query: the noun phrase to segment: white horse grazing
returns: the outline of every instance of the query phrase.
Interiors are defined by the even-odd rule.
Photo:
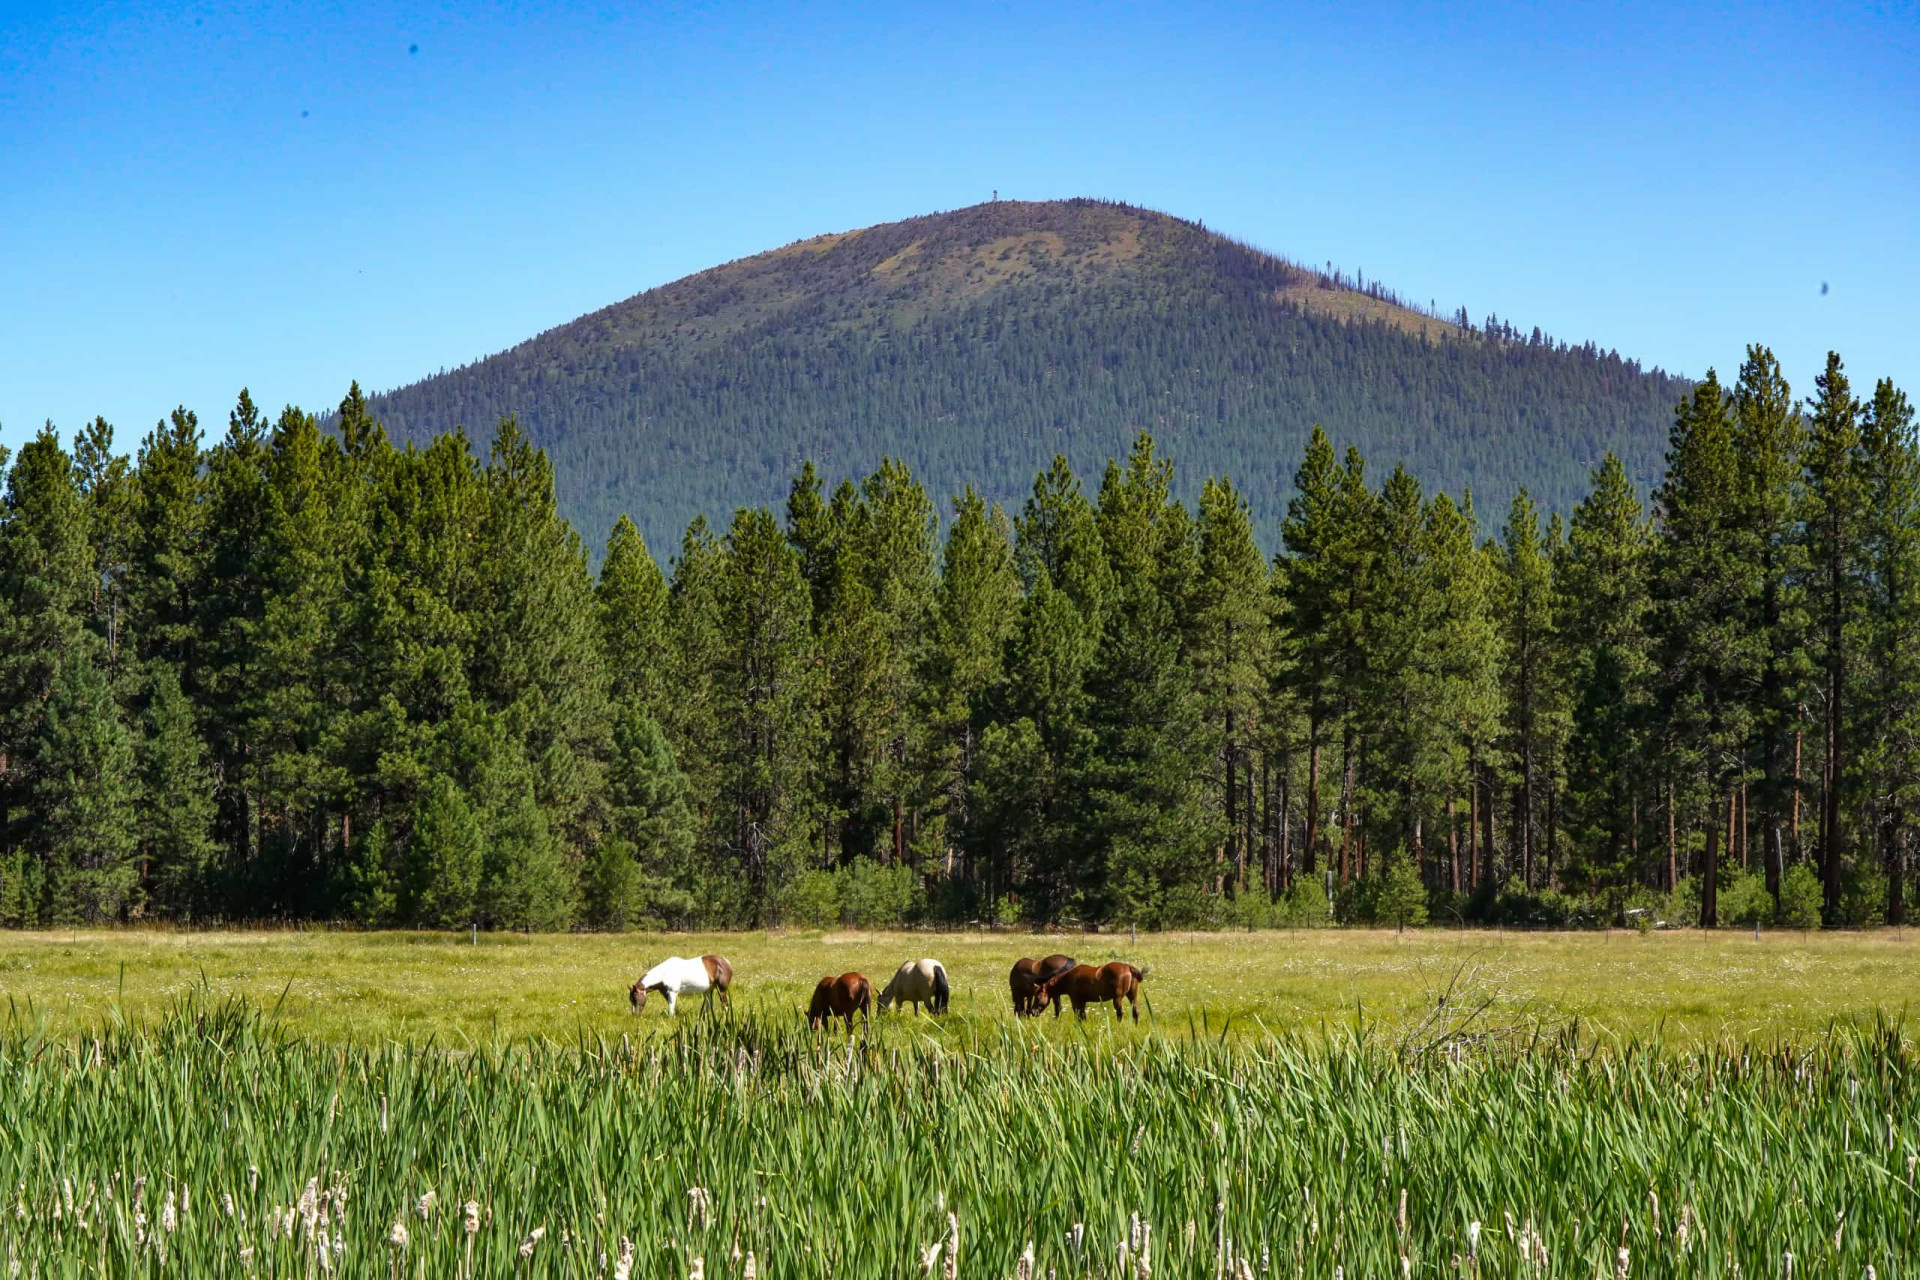
[[[918,1016],[923,1002],[929,1005],[933,1014],[944,1014],[947,1010],[950,992],[947,974],[939,960],[926,958],[902,964],[879,997],[878,1006],[883,1012],[890,1004],[912,1002]]]
[[[630,1001],[634,1015],[642,1013],[649,991],[664,992],[670,1017],[676,1013],[678,996],[686,992],[704,993],[703,1008],[717,991],[726,1007],[730,1008],[731,967],[725,959],[716,955],[707,955],[694,959],[672,957],[649,969],[630,989]]]

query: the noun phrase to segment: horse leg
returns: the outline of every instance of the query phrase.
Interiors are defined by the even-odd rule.
[[[1138,991],[1137,987],[1129,992],[1129,1001],[1131,1008],[1133,1021],[1137,1024],[1139,1020]]]
[[[678,990],[669,986],[665,991],[668,1007],[670,1017],[676,1015],[677,1007],[677,1000]]]

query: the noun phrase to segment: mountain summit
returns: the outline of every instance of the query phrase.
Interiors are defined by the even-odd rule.
[[[626,510],[656,548],[672,548],[696,513],[723,524],[736,504],[779,503],[802,460],[813,458],[828,476],[864,474],[888,454],[906,460],[938,499],[970,482],[990,498],[1015,504],[1053,454],[1064,453],[1085,473],[1124,453],[1139,429],[1153,431],[1190,494],[1206,474],[1230,474],[1251,500],[1262,539],[1271,546],[1305,439],[1315,421],[1381,468],[1402,460],[1428,487],[1471,488],[1483,513],[1499,513],[1522,484],[1547,506],[1567,508],[1585,491],[1588,470],[1611,448],[1642,483],[1656,476],[1672,406],[1687,384],[1592,345],[1568,346],[1491,319],[1478,325],[1409,307],[1377,284],[1304,268],[1165,213],[1078,198],[1046,202],[1001,201],[797,242],[644,292],[475,363],[373,398],[373,407],[398,439],[419,439],[460,424],[483,436],[499,416],[512,413],[553,459],[562,508],[592,543]]]

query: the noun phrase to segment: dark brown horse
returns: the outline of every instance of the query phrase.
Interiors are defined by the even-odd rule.
[[[860,1012],[870,1020],[872,992],[868,980],[859,972],[847,972],[837,978],[830,976],[820,979],[813,994],[808,1012],[809,1027],[817,1029],[837,1018],[844,1018],[849,1036],[853,1032],[855,1012]]]
[[[1080,965],[1048,979],[1044,991],[1046,998],[1058,1000],[1063,998],[1072,1002],[1077,1016],[1084,1020],[1087,1004],[1112,1002],[1117,1021],[1124,1017],[1122,1006],[1123,999],[1131,1006],[1133,1019],[1137,1023],[1139,1019],[1138,998],[1140,985],[1147,976],[1147,968],[1116,961],[1097,968],[1089,965]]]
[[[1076,963],[1071,956],[1055,954],[1038,961],[1023,957],[1015,963],[1010,973],[1010,987],[1014,1010],[1017,1015],[1028,1016],[1039,1015],[1048,1000],[1046,982],[1073,969]]]

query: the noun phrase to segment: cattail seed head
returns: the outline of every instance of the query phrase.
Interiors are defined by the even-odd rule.
[[[467,1236],[473,1236],[478,1233],[480,1226],[480,1207],[476,1201],[470,1200],[464,1204],[464,1226]]]
[[[407,1229],[402,1219],[396,1218],[392,1223],[388,1236],[388,1244],[397,1251],[404,1251],[408,1246],[409,1238]]]

